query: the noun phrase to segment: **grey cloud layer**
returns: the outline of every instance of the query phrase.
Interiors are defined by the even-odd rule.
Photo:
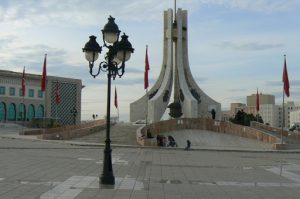
[[[278,43],[264,43],[256,42],[242,43],[226,41],[218,45],[221,48],[227,48],[235,50],[250,51],[254,51],[267,50],[276,48],[280,48],[284,47],[284,44]]]
[[[161,11],[168,8],[173,7],[173,1],[145,0],[133,0],[129,1],[119,0],[106,1],[102,0],[90,0],[87,2],[80,0],[50,0],[42,0],[38,1],[34,0],[28,0],[24,1],[20,0],[2,0],[0,3],[0,22],[4,22],[21,21],[25,24],[29,25],[39,23],[54,23],[55,21],[73,23],[84,25],[94,24],[106,18],[109,14],[116,15],[122,18],[136,21],[151,20],[161,20]],[[235,8],[254,11],[271,12],[277,12],[295,9],[300,6],[300,1],[296,0],[279,0],[275,1],[271,0],[242,0],[213,0],[209,1],[205,0],[191,0],[187,1],[178,1],[178,7],[182,7],[192,12],[203,5],[208,4],[217,5],[231,8]]]

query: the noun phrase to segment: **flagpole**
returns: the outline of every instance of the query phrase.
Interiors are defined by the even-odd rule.
[[[60,92],[59,88],[60,90],[59,86],[60,86],[58,79],[56,82],[56,90],[55,94],[56,98],[56,124],[58,124],[58,116],[57,118],[58,111],[60,100]]]
[[[25,121],[25,107],[24,98],[24,94],[23,97],[23,106],[24,104],[23,109],[24,107],[23,112],[23,118],[24,116],[23,120],[22,131],[22,135],[24,135],[24,131]]]
[[[147,123],[148,119],[148,100],[149,102],[148,98],[149,100],[148,92],[148,88],[146,88],[146,121],[145,119],[146,128],[147,130],[147,124],[148,122]]]
[[[148,74],[149,67],[148,52],[148,45],[146,45],[146,50],[145,65],[144,83],[144,87],[146,90],[146,117],[145,122],[146,128],[147,130],[148,118],[148,103],[149,99],[148,90],[149,85]]]
[[[46,60],[47,54],[45,54],[43,69],[43,73],[42,86],[42,91],[44,95],[45,108],[44,112],[43,127],[44,127],[43,130],[43,134],[45,134],[46,128],[45,130],[46,126],[46,122],[47,108],[47,91],[46,87],[47,81],[46,66]]]
[[[44,134],[46,130],[45,131],[46,125],[46,121],[47,107],[47,91],[45,90],[44,92],[45,96],[44,94],[45,100],[44,99],[45,103],[44,117],[44,132],[43,130]]]
[[[118,119],[118,123],[119,121],[119,106],[117,109]]]
[[[256,115],[257,123],[260,121],[258,121],[259,107],[260,109],[259,104],[259,100],[258,87],[257,89],[256,102],[256,110],[257,114]]]
[[[118,119],[118,123],[119,121],[119,105],[117,105],[117,109]],[[115,89],[116,91],[116,86]],[[117,93],[117,91],[115,92]],[[117,96],[117,94],[115,95]],[[117,98],[116,100],[118,100]],[[117,103],[118,103],[118,102],[117,101]]]
[[[286,94],[288,98],[290,96],[289,89],[289,85],[288,74],[286,64],[286,55],[284,55],[284,62],[283,79],[283,95],[282,112],[282,121],[283,125],[282,123],[281,136],[281,144],[283,144],[283,134],[285,123],[285,111],[284,102],[285,94]]]
[[[285,122],[285,113],[284,102],[284,98],[285,92],[283,88],[283,95],[282,110],[282,119],[283,117],[282,122],[281,137],[281,144],[283,144],[283,134]]]
[[[58,123],[57,115],[58,109],[58,104],[56,104],[56,123]]]
[[[24,107],[22,108],[25,108],[25,101],[24,103],[25,91],[25,65],[23,69],[22,82],[22,93],[23,99],[22,98],[23,102],[22,100]],[[25,117],[25,109],[23,111],[23,117],[24,115],[22,130],[22,136],[24,133]]]
[[[117,107],[117,118],[118,120],[117,121],[119,122],[119,108],[117,95],[116,85],[115,88],[115,103],[117,104],[116,109]]]

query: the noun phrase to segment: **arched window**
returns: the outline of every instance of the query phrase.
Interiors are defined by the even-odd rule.
[[[19,103],[18,112],[18,121],[25,121],[26,117],[26,109],[24,104],[22,102],[20,105]]]
[[[11,103],[8,107],[8,118],[7,116],[8,121],[15,121],[16,119],[16,105],[13,103]]]
[[[5,121],[6,119],[6,104],[3,102],[1,102],[0,105],[0,121]]]
[[[27,119],[28,121],[32,121],[32,118],[36,117],[35,116],[35,109],[33,105],[31,103],[28,107],[27,115]]]
[[[44,116],[44,106],[43,105],[39,105],[37,109],[37,112],[36,117],[39,118],[43,118]]]

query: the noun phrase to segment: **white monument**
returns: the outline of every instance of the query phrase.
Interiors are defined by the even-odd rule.
[[[178,117],[188,118],[211,117],[214,110],[216,119],[221,119],[221,104],[217,102],[205,94],[198,86],[191,73],[188,60],[188,55],[187,12],[186,10],[178,9],[175,15],[175,20],[173,20],[173,9],[169,9],[164,12],[164,24],[163,59],[162,68],[158,79],[148,93],[136,101],[130,104],[130,121],[133,122],[139,120],[147,120],[148,123],[151,123],[160,121],[167,108],[170,107],[170,115],[174,114]],[[169,105],[172,89],[174,93],[174,101]]]

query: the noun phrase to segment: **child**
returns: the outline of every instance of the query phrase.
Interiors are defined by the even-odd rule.
[[[187,141],[187,147],[186,145],[185,150],[190,150],[191,144],[191,143],[188,139]]]

